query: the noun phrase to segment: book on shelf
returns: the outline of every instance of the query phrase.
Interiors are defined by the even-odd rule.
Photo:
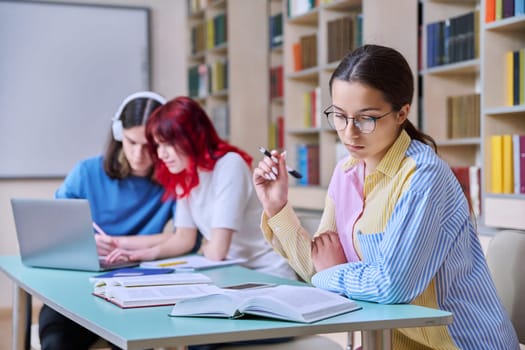
[[[516,0],[502,0],[502,18],[514,17],[514,1]]]
[[[283,97],[284,90],[283,69],[282,64],[277,66],[271,67],[269,72],[270,78],[270,98],[272,99],[280,97]]]
[[[490,138],[490,154],[491,164],[490,168],[491,182],[491,192],[501,194],[521,194],[525,193],[525,135],[521,134],[506,134],[504,135],[492,135]]]
[[[511,106],[521,105],[525,104],[525,49],[519,49],[521,50],[507,51],[505,57],[506,91],[506,105]]]
[[[166,267],[173,268],[177,271],[194,270],[198,270],[240,264],[246,261],[243,259],[229,259],[217,261],[212,260],[208,259],[203,256],[199,255],[187,255],[174,258],[161,259],[153,261],[146,261],[141,263],[139,267],[154,268],[164,268]]]
[[[492,22],[495,20],[496,14],[496,0],[486,0],[485,3],[485,22],[488,23]]]
[[[490,138],[490,155],[491,163],[490,167],[491,173],[491,186],[490,188],[492,193],[503,193],[503,140],[502,135],[492,135]]]
[[[206,51],[206,22],[200,22],[191,28],[190,41],[191,50],[191,54],[194,55]]]
[[[514,175],[513,166],[513,157],[512,136],[508,134],[502,136],[502,158],[503,170],[502,174],[503,180],[502,189],[502,193],[509,194],[514,192],[514,180],[513,173]]]
[[[175,304],[169,316],[217,317],[236,318],[246,315],[253,315],[290,321],[310,323],[360,309],[359,305],[353,301],[337,294],[313,287],[305,286],[278,285],[276,286],[256,289],[238,290],[220,290],[212,294],[183,300]]]
[[[268,145],[270,149],[284,150],[285,146],[284,142],[285,136],[284,117],[280,115],[274,121],[270,123],[269,128],[269,141]]]
[[[321,88],[318,86],[312,90],[303,93],[303,123],[305,127],[310,128],[317,128],[321,126],[321,113],[322,115],[321,106]]]
[[[308,12],[315,8],[317,5],[317,0],[287,0],[287,10],[288,16],[289,18],[297,16],[299,16]]]
[[[479,11],[475,10],[467,13],[440,21],[427,24],[426,30],[427,34],[427,67],[429,68],[446,64],[454,63],[472,59],[479,57]]]
[[[273,15],[269,17],[269,48],[273,48],[281,46],[283,43],[283,17],[282,13],[278,13]]]
[[[514,16],[518,16],[523,15],[525,14],[525,1],[521,0],[515,0],[514,9]]]
[[[297,170],[303,175],[301,179],[297,179],[296,182],[297,185],[319,185],[320,181],[319,156],[319,144],[296,144],[296,150]]]
[[[479,166],[456,166],[450,168],[456,177],[463,191],[468,202],[469,206],[471,210],[475,216],[479,216],[481,212],[481,188],[480,184],[481,176],[481,171]]]
[[[303,69],[301,55],[301,46],[300,42],[296,42],[292,44],[292,52],[293,66],[293,70],[295,71],[299,71]]]
[[[276,148],[279,149],[285,149],[285,120],[283,116],[278,116],[276,122]]]
[[[514,175],[514,179],[515,183],[514,187],[514,191],[517,195],[518,193],[525,194],[525,134],[512,134],[513,142],[513,155]]]
[[[192,15],[198,13],[202,11],[206,8],[207,2],[209,0],[187,0],[187,3],[188,15]]]
[[[359,46],[359,44],[362,40],[362,30],[360,30],[360,21],[362,21],[362,17],[358,14],[350,14],[350,15],[327,22],[327,46],[328,44],[327,59],[327,63],[335,62],[339,62],[344,56],[348,52]]]
[[[318,63],[317,60],[317,33],[308,35],[304,35],[299,38],[301,53],[302,69],[308,69],[306,68],[316,67]]]
[[[447,118],[447,136],[449,139],[473,137],[473,138],[480,137],[480,94],[474,93],[476,94],[471,94],[455,96],[447,96],[446,100]]]

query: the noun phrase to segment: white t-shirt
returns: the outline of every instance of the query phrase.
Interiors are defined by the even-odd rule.
[[[277,254],[265,240],[259,227],[262,210],[251,181],[251,173],[246,163],[238,153],[230,152],[217,161],[215,168],[211,171],[199,171],[199,185],[191,190],[189,196],[177,201],[175,217],[175,227],[197,228],[206,239],[211,239],[211,228],[226,228],[234,231],[227,257],[231,259],[243,258],[247,260],[244,266],[263,272],[289,278],[295,278],[295,274],[284,258]]]

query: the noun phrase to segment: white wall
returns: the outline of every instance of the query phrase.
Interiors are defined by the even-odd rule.
[[[187,80],[186,60],[187,46],[186,9],[185,0],[53,0],[59,2],[116,5],[149,7],[151,11],[150,23],[151,27],[152,83],[152,89],[169,98],[179,95],[186,94]],[[18,254],[18,250],[13,219],[9,199],[13,197],[52,197],[56,188],[61,183],[61,179],[36,180],[32,179],[0,179],[0,221],[1,225],[0,240],[0,255]],[[11,307],[12,299],[12,282],[0,272],[0,308]],[[11,147],[24,147],[24,135],[20,135],[20,145],[11,145]],[[101,130],[105,135],[109,130]]]

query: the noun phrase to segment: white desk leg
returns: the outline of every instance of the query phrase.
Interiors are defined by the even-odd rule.
[[[31,301],[30,296],[26,291],[15,284],[13,294],[12,324],[12,350],[25,350],[28,344],[26,344],[27,338],[27,326],[30,321],[28,318],[28,308],[31,308],[30,301]]]
[[[382,329],[384,330],[364,331],[362,333],[362,340],[363,350],[391,350],[391,329]]]

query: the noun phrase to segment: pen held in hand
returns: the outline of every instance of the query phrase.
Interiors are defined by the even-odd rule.
[[[94,222],[92,222],[92,225],[96,232],[97,233],[103,235],[107,235],[107,234],[99,225]]]
[[[271,158],[273,161],[277,163],[277,159],[272,155],[270,151],[263,147],[259,147],[259,151],[266,156]],[[289,174],[298,179],[302,178],[302,175],[296,170],[288,166],[286,166],[286,168]]]

